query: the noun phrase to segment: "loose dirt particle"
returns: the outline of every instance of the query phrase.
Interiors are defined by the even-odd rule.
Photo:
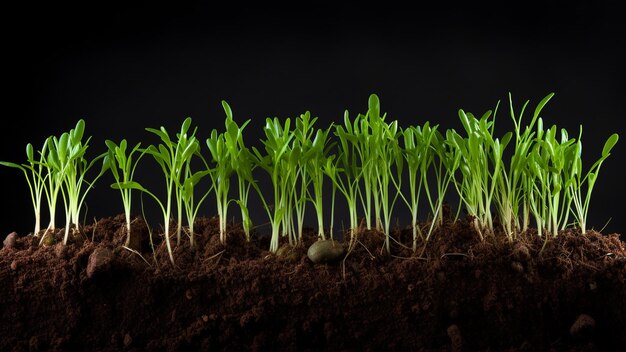
[[[531,255],[528,246],[523,243],[516,243],[514,246],[512,253],[513,256],[517,261],[524,262],[530,259]]]
[[[129,347],[132,344],[133,340],[131,336],[127,332],[124,337],[123,343],[125,347]]]
[[[37,351],[41,350],[41,345],[40,340],[38,336],[32,336],[29,340],[29,350],[32,351]]]
[[[450,340],[451,344],[451,350],[454,352],[461,352],[463,349],[463,339],[459,328],[457,325],[453,324],[447,328],[447,334]]]
[[[511,267],[515,272],[520,273],[520,274],[524,272],[524,268],[522,264],[520,262],[514,261],[512,262],[511,263]]]
[[[110,266],[113,254],[108,248],[104,247],[98,247],[93,251],[89,257],[88,263],[86,271],[87,277],[91,278],[98,272],[106,271]]]
[[[18,235],[16,232],[11,232],[13,233],[8,234],[4,240],[3,242],[4,248],[9,249],[13,249],[15,246],[17,241]]]
[[[587,338],[594,332],[596,324],[595,320],[590,316],[586,314],[580,314],[572,325],[570,329],[570,335],[577,339],[582,339]]]
[[[67,247],[61,243],[57,243],[54,248],[55,254],[57,257],[58,258],[65,258],[67,251],[66,249]]]

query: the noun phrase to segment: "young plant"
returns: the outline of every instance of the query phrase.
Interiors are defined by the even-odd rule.
[[[373,142],[377,147],[376,158],[371,161],[375,165],[374,172],[377,187],[380,191],[380,205],[379,207],[382,211],[382,218],[380,219],[385,237],[385,250],[390,254],[390,231],[391,219],[393,208],[398,197],[403,166],[403,156],[400,151],[398,140],[399,134],[397,120],[387,125],[381,117],[375,125],[373,135],[377,136]],[[397,185],[397,188],[390,189],[391,184]],[[396,176],[392,171],[394,168],[396,172]]]
[[[323,194],[324,179],[325,179],[324,167],[328,159],[328,154],[330,146],[328,142],[330,128],[325,130],[317,129],[315,135],[303,156],[305,173],[309,178],[312,185],[313,193],[309,197],[315,210],[318,228],[318,239],[326,239],[324,221]],[[332,226],[329,233],[332,239]],[[312,123],[314,123],[317,118],[315,118]],[[334,204],[334,196],[333,201]]]
[[[469,215],[474,217],[474,226],[482,241],[484,237],[483,232],[494,235],[493,220],[491,209],[497,185],[501,176],[503,165],[503,153],[512,136],[510,132],[503,137],[501,143],[499,138],[493,138],[495,116],[491,119],[492,111],[487,111],[479,120],[471,114],[459,109],[459,116],[467,136],[463,138],[454,131],[452,137],[454,146],[461,152],[461,162],[462,182],[454,182]]]
[[[511,94],[509,94],[509,100],[510,114],[514,124],[514,151],[511,157],[508,169],[504,168],[502,173],[502,177],[498,177],[498,187],[496,193],[495,200],[496,210],[500,220],[504,232],[511,241],[516,233],[528,229],[530,209],[527,200],[525,196],[528,190],[525,185],[527,185],[525,169],[530,157],[531,151],[535,143],[534,137],[535,133],[533,129],[542,110],[554,94],[552,93],[542,99],[536,107],[529,125],[526,126],[522,132],[522,120],[529,101],[526,101],[522,107],[517,117],[514,110]],[[520,205],[523,210],[520,223]]]
[[[610,156],[610,152],[618,141],[619,137],[615,132],[605,142],[600,159],[595,162],[585,174],[582,173],[582,159],[581,161],[582,145],[581,139],[582,133],[582,125],[581,127],[573,162],[572,173],[572,198],[574,205],[573,213],[577,223],[580,228],[582,233],[585,234],[587,229],[587,216],[592,192],[602,163]],[[583,184],[586,184],[586,191],[583,198]]]
[[[239,197],[237,203],[240,207],[243,229],[247,240],[250,241],[250,235],[253,224],[252,220],[249,214],[248,202],[250,189],[257,186],[252,174],[254,168],[253,159],[250,151],[245,145],[243,138],[243,131],[250,121],[250,120],[245,121],[240,127],[234,120],[231,108],[226,101],[222,101],[222,105],[226,115],[224,140],[226,148],[230,156],[231,167],[237,176]]]
[[[460,166],[461,160],[461,154],[459,149],[455,147],[455,134],[451,131],[446,131],[446,137],[444,138],[439,131],[431,131],[434,135],[431,140],[431,145],[436,157],[433,166],[435,177],[436,187],[435,189],[436,193],[433,197],[428,182],[428,177],[424,177],[425,192],[428,200],[433,218],[428,231],[425,237],[425,241],[428,241],[434,230],[442,226],[443,222],[443,205],[449,185],[454,181],[455,174]]]
[[[261,192],[259,192],[260,197],[268,214],[272,230],[270,245],[270,251],[274,253],[277,251],[281,225],[285,220],[285,215],[288,207],[289,187],[291,187],[292,176],[295,171],[294,160],[290,147],[291,141],[295,135],[290,131],[291,121],[288,117],[283,126],[277,118],[267,118],[264,131],[267,138],[261,142],[263,143],[267,154],[263,155],[256,147],[252,148],[256,164],[267,172],[270,176],[273,187],[274,204],[273,205],[273,211],[267,202]]]
[[[403,144],[402,151],[407,167],[408,172],[409,192],[407,197],[400,191],[400,195],[409,209],[411,214],[411,223],[413,234],[413,250],[417,250],[417,243],[418,235],[423,241],[424,238],[418,223],[418,214],[421,191],[425,183],[427,183],[427,176],[435,157],[435,150],[432,145],[434,140],[438,135],[434,133],[437,129],[439,125],[431,126],[428,121],[422,126],[410,126],[402,131],[402,140]]]
[[[182,189],[182,200],[188,225],[189,231],[190,248],[195,248],[195,237],[194,226],[200,207],[209,195],[213,187],[209,188],[206,192],[203,193],[198,201],[196,201],[196,185],[205,177],[210,174],[211,170],[208,169],[208,166],[205,162],[206,169],[194,172],[192,171],[191,164],[191,158],[186,161]],[[198,153],[199,157],[202,159],[201,155]]]
[[[368,230],[372,229],[372,221],[377,229],[383,230],[381,211],[383,206],[381,196],[377,190],[380,181],[384,183],[391,180],[385,177],[381,178],[382,172],[392,172],[388,170],[379,170],[381,147],[380,143],[388,141],[381,135],[390,127],[384,122],[385,116],[380,117],[380,103],[377,95],[371,94],[368,100],[368,112],[364,115],[360,114],[351,122],[348,111],[344,113],[344,125],[335,125],[335,136],[339,139],[337,157],[336,161],[328,162],[325,167],[325,172],[333,183],[333,193],[337,188],[347,200],[350,219],[351,237],[355,234],[358,227],[357,208],[357,200],[360,200],[364,215],[365,225]]]
[[[164,228],[164,235],[169,257],[172,264],[174,264],[170,233],[169,229],[173,206],[172,203],[173,197],[177,206],[177,244],[180,244],[180,240],[182,229],[182,216],[184,192],[184,177],[188,176],[186,167],[190,159],[199,152],[199,142],[195,136],[196,128],[190,134],[189,131],[192,121],[189,117],[184,120],[181,126],[180,132],[176,134],[176,140],[173,141],[164,127],[158,129],[146,128],[146,130],[156,135],[160,138],[162,143],[157,146],[151,145],[141,151],[152,156],[159,165],[164,175],[166,184],[166,199],[162,200],[145,188],[139,183],[135,181],[125,182],[114,187],[136,189],[145,193],[152,197],[157,203],[162,211]]]
[[[42,197],[44,193],[49,193],[46,187],[45,158],[47,142],[45,142],[41,150],[37,152],[39,161],[35,159],[35,152],[32,144],[28,143],[26,147],[27,163],[22,164],[18,164],[10,162],[0,161],[0,165],[15,168],[21,170],[23,173],[29,188],[31,200],[33,207],[35,219],[33,234],[35,237],[39,236],[39,232],[41,231],[41,215]]]
[[[371,94],[368,100],[368,110],[365,115],[359,114],[355,120],[350,138],[352,143],[359,158],[359,164],[363,171],[362,180],[363,187],[359,189],[359,195],[362,204],[366,226],[368,230],[372,229],[372,221],[374,227],[379,230],[383,230],[381,215],[381,202],[379,192],[376,190],[380,172],[386,172],[388,171],[378,169],[377,160],[380,156],[380,145],[376,144],[383,141],[377,139],[382,138],[381,134],[384,129],[384,122],[385,116],[380,117],[380,103],[377,95]],[[372,214],[372,202],[374,207]]]
[[[61,191],[63,184],[63,176],[58,167],[55,167],[54,161],[51,162],[47,161],[55,159],[50,151],[50,148],[53,144],[53,137],[51,136],[46,139],[44,148],[41,150],[47,150],[45,157],[42,157],[42,161],[46,171],[45,179],[47,184],[44,188],[46,199],[49,209],[49,223],[44,233],[41,238],[40,245],[42,244],[48,232],[56,230],[56,208],[58,201],[58,197]]]
[[[351,243],[355,239],[355,235],[358,228],[357,205],[359,194],[359,183],[363,175],[362,168],[359,163],[358,142],[354,136],[354,130],[358,124],[358,117],[353,123],[350,119],[347,109],[344,114],[344,125],[335,125],[335,135],[339,140],[337,154],[327,158],[324,167],[324,172],[332,182],[333,186],[333,196],[337,189],[345,198],[347,203],[350,225],[350,233]],[[333,197],[333,209],[334,207],[334,195]]]
[[[105,157],[106,153],[101,154],[89,162],[85,157],[90,137],[83,143],[82,139],[85,127],[85,122],[81,119],[77,123],[75,128],[63,134],[58,138],[54,137],[48,140],[48,156],[45,161],[54,171],[61,181],[63,186],[61,190],[63,197],[66,216],[66,223],[63,244],[67,244],[71,225],[75,226],[76,231],[80,231],[79,225],[80,219],[79,215],[87,194],[92,188],[95,183],[104,173],[108,167],[108,163],[103,163],[100,173],[91,181],[86,180],[86,174],[97,161]],[[86,188],[82,189],[85,184]]]
[[[318,130],[317,134],[314,127],[317,118],[311,118],[310,112],[308,111],[295,120],[296,127],[293,132],[294,136],[292,143],[292,156],[297,170],[295,174],[293,186],[291,189],[291,194],[293,201],[293,208],[296,214],[297,236],[296,240],[300,242],[302,238],[307,200],[311,198],[316,210],[318,222],[318,237],[325,238],[323,230],[323,215],[321,201],[322,196],[323,172],[315,167],[319,167],[322,162],[325,140],[324,132]],[[315,199],[310,197],[310,186],[312,183],[314,187]],[[324,139],[324,141],[313,141],[314,132],[317,138]]]
[[[532,151],[527,170],[531,184],[530,197],[530,208],[535,217],[538,233],[541,238],[544,229],[553,237],[557,236],[559,230],[564,229],[567,224],[567,220],[569,213],[568,198],[570,193],[568,189],[571,184],[569,168],[573,167],[573,161],[576,157],[577,147],[574,139],[569,139],[567,132],[562,128],[560,142],[557,139],[557,127],[555,126],[543,132],[543,121],[539,117],[537,127],[537,143]]]
[[[116,182],[111,187],[119,190],[123,205],[126,223],[127,235],[125,245],[129,247],[131,236],[131,217],[132,195],[132,188],[125,188],[121,186],[133,181],[136,167],[144,154],[140,151],[141,143],[137,143],[129,152],[127,142],[124,138],[119,145],[110,140],[106,140],[105,143],[108,149],[105,159],[105,163],[108,163],[108,167]]]
[[[399,134],[397,120],[390,123],[385,122],[386,114],[380,116],[380,101],[376,95],[371,95],[368,102],[369,108],[367,114],[360,119],[361,124],[360,133],[355,136],[360,143],[358,145],[363,157],[362,162],[364,172],[365,208],[369,207],[369,194],[373,194],[376,226],[385,233],[385,250],[390,253],[390,236],[391,214],[399,193],[403,164],[403,156],[398,142]],[[391,184],[395,185],[394,192],[389,189]]]
[[[206,141],[208,147],[214,163],[215,167],[211,170],[210,175],[216,198],[216,202],[219,221],[219,230],[221,243],[225,243],[226,239],[226,230],[228,206],[230,202],[229,194],[231,174],[234,172],[232,156],[229,149],[226,144],[224,133],[220,133],[215,129],[213,129],[211,135]]]

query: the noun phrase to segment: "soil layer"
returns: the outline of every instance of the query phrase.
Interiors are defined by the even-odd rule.
[[[131,244],[124,248],[126,233],[123,215],[100,220],[77,231],[66,246],[46,240],[47,245],[39,246],[39,238],[30,236],[8,238],[0,252],[0,351],[80,350],[101,351],[177,351],[190,350],[373,351],[390,350],[419,351],[626,351],[626,249],[618,234],[605,235],[590,230],[585,236],[570,229],[546,244],[530,230],[513,243],[489,238],[481,242],[467,220],[446,223],[417,254],[413,254],[411,229],[395,230],[391,256],[382,251],[384,237],[377,231],[360,231],[346,258],[334,264],[313,264],[306,256],[308,246],[315,240],[314,231],[306,231],[303,244],[276,256],[268,252],[269,240],[253,235],[248,243],[238,225],[230,226],[225,246],[219,242],[217,219],[200,219],[195,226],[196,248],[191,250],[186,232],[174,252],[176,267],[169,262],[165,245],[155,238],[155,252],[151,250],[148,227],[140,218],[133,221]],[[55,242],[62,240],[62,232],[57,232]]]

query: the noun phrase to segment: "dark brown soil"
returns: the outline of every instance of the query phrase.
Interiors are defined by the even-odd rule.
[[[268,240],[255,238],[247,243],[239,227],[231,226],[226,246],[219,243],[216,219],[201,219],[196,226],[197,249],[190,249],[185,235],[175,252],[177,268],[169,263],[164,245],[159,240],[153,256],[145,223],[137,219],[133,223],[135,253],[122,247],[125,239],[124,218],[118,215],[87,226],[66,247],[60,244],[38,247],[38,239],[31,236],[19,237],[0,251],[0,351],[78,350],[101,351],[266,350],[299,351],[333,350],[352,351],[626,351],[626,248],[617,234],[605,235],[591,231],[584,236],[571,230],[550,241],[540,254],[544,242],[532,233],[523,234],[515,244],[499,242],[490,238],[481,243],[466,221],[448,224],[433,236],[420,257],[410,254],[410,230],[396,230],[393,255],[382,254],[383,236],[375,231],[362,231],[346,259],[336,264],[313,264],[306,256],[306,249],[314,239],[312,230],[305,238],[305,243],[290,254],[277,257],[267,252]]]

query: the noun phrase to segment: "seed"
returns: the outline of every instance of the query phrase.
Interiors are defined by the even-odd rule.
[[[331,263],[336,261],[340,259],[344,253],[344,246],[337,241],[333,240],[321,240],[317,241],[310,246],[307,252],[308,258],[314,263]]]

